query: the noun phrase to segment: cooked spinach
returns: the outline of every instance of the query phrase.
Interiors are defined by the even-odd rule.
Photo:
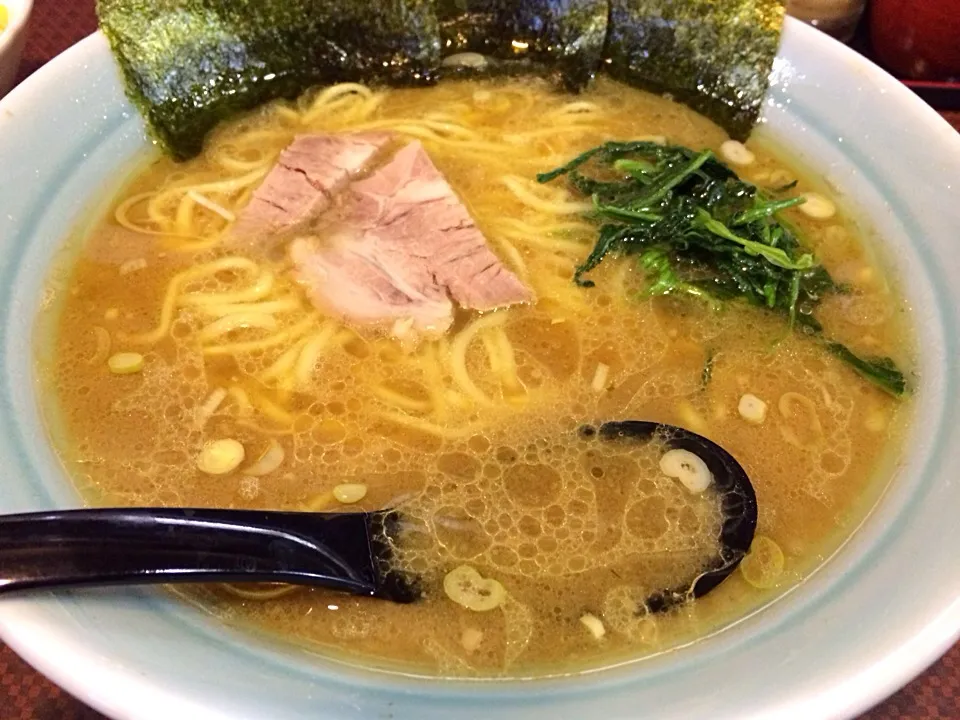
[[[542,184],[564,176],[574,191],[592,198],[594,209],[588,216],[599,226],[597,243],[576,272],[574,280],[587,289],[595,284],[584,276],[610,256],[635,256],[647,279],[646,295],[689,295],[717,309],[726,301],[741,300],[784,316],[790,325],[818,338],[828,350],[878,386],[897,396],[906,391],[905,377],[890,358],[861,358],[844,345],[826,339],[814,311],[827,294],[845,291],[801,243],[797,232],[779,213],[802,203],[804,198],[766,192],[742,180],[708,150],[696,151],[680,146],[663,146],[650,142],[608,142],[583,153],[561,167],[537,176]]]
[[[705,363],[701,373],[701,389],[706,389],[709,385],[712,379],[716,358],[716,354],[713,350],[709,350]]]

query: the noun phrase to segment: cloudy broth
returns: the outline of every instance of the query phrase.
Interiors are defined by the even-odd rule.
[[[593,271],[594,288],[577,287],[571,277],[594,243],[597,230],[574,213],[555,214],[519,197],[503,179],[514,178],[545,207],[576,202],[562,186],[536,187],[532,177],[605,140],[663,136],[671,143],[719,151],[727,136],[709,120],[674,102],[604,80],[578,98],[557,94],[539,82],[451,83],[430,89],[351,94],[273,106],[218,131],[201,157],[184,164],[155,159],[132,179],[93,228],[64,252],[71,259],[50,279],[37,372],[56,449],[83,496],[93,505],[151,505],[312,510],[400,508],[409,522],[397,560],[422,578],[423,600],[401,606],[319,590],[274,588],[196,588],[182,592],[228,622],[252,626],[345,659],[409,672],[449,675],[528,675],[593,668],[648,655],[700,637],[759,606],[802,579],[852,533],[884,486],[902,441],[909,404],[874,387],[809,338],[788,330],[783,318],[735,303],[716,311],[694,300],[643,297],[644,278],[629,257],[606,262]],[[291,276],[283,254],[227,247],[218,239],[227,219],[218,210],[238,213],[275,158],[299,131],[342,132],[373,127],[420,139],[500,258],[535,291],[538,302],[481,315],[461,311],[448,335],[410,347],[382,333],[353,328],[315,311]],[[739,571],[707,597],[660,616],[640,611],[646,595],[692,575],[715,550],[720,517],[712,494],[692,495],[658,469],[659,447],[612,444],[581,437],[581,426],[628,418],[661,421],[699,432],[732,452],[750,475],[760,507],[757,533],[783,551],[783,571],[756,588]],[[784,214],[847,293],[827,299],[817,314],[832,336],[867,354],[888,355],[910,368],[912,356],[904,303],[854,224],[841,215],[818,221],[793,208]],[[508,599],[491,612],[473,612],[450,601],[442,587],[443,575],[463,563],[503,585]],[[738,173],[765,188],[800,181],[796,191],[821,190],[763,146],[750,146],[757,159]],[[275,325],[206,333],[221,305],[273,301]],[[246,462],[225,475],[205,475],[196,464],[205,442],[233,438],[246,448]],[[119,351],[143,354],[143,370],[124,375],[111,373],[106,360]],[[763,424],[746,423],[737,406],[748,392],[769,407]],[[265,451],[281,448],[283,463],[263,476],[245,472]],[[367,486],[362,500],[344,507],[332,491],[344,482]],[[583,617],[598,618],[605,632],[599,638]],[[216,203],[216,210],[198,203],[186,188]],[[269,274],[269,291],[249,294]]]

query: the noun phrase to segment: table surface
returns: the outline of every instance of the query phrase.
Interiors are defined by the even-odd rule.
[[[81,704],[34,671],[8,648],[0,642],[0,720],[103,720],[103,716]],[[960,643],[925,673],[883,704],[863,716],[860,720],[929,720],[960,719]],[[35,0],[34,14],[31,22],[20,78],[25,78],[53,57],[95,30],[94,0]],[[960,131],[960,113],[944,113],[948,120]]]

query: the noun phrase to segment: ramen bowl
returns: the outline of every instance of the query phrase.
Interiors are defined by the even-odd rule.
[[[960,294],[960,254],[954,238],[960,219],[956,182],[960,175],[960,137],[942,119],[889,76],[847,48],[794,20],[787,25],[760,132],[774,144],[790,148],[797,162],[818,171],[881,236],[885,259],[894,269],[913,312],[921,355],[914,418],[903,457],[885,494],[856,533],[801,584],[757,612],[697,642],[649,658],[594,672],[552,678],[475,681],[431,679],[356,667],[235,629],[161,591],[112,589],[23,595],[0,600],[0,632],[5,641],[40,671],[85,702],[113,718],[398,718],[579,717],[583,716],[685,718],[708,713],[713,718],[850,717],[895,691],[945,651],[960,634],[960,528],[953,518],[960,496],[954,470],[960,463],[960,427],[956,408]],[[46,440],[32,371],[34,321],[43,301],[41,288],[62,241],[117,187],[147,143],[140,117],[127,103],[104,36],[96,33],[48,65],[0,104],[0,458],[4,468],[0,512],[77,506],[81,501]]]

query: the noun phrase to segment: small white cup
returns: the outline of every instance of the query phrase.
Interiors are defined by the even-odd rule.
[[[0,0],[8,12],[8,20],[7,27],[0,32],[0,97],[6,94],[13,86],[19,66],[26,38],[27,23],[32,9],[33,0]]]

